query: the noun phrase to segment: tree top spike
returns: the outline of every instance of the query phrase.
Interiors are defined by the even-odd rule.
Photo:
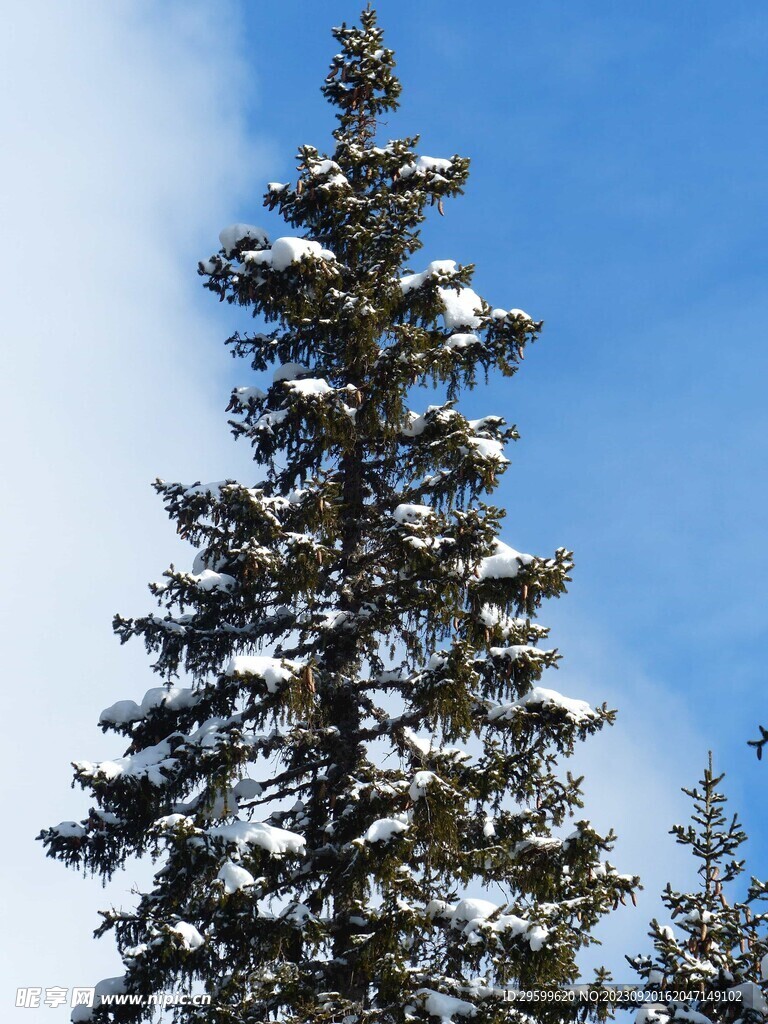
[[[333,35],[341,45],[341,51],[334,56],[329,72],[322,87],[322,92],[331,104],[340,109],[336,116],[341,125],[334,134],[338,140],[365,144],[374,138],[381,114],[397,109],[401,86],[393,71],[395,65],[394,52],[383,45],[383,31],[378,27],[376,11],[369,5],[360,14],[360,26],[349,26],[345,23],[333,29]]]

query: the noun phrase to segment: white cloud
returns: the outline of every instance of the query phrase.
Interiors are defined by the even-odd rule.
[[[668,881],[688,891],[698,883],[693,862],[668,833],[673,823],[687,821],[691,807],[680,787],[694,785],[706,765],[707,741],[692,725],[687,707],[691,695],[670,693],[637,663],[636,655],[603,633],[599,625],[564,607],[558,614],[553,639],[564,655],[558,686],[566,694],[618,709],[617,722],[580,746],[568,766],[573,775],[584,775],[585,807],[581,813],[604,833],[612,828],[619,837],[610,860],[622,873],[639,873],[643,887],[636,909],[631,904],[606,917],[595,932],[604,945],[585,951],[580,959],[585,968],[603,964],[611,969],[617,982],[638,982],[623,956],[651,952],[647,935],[649,921],[655,916],[667,920],[659,896]]]
[[[89,985],[119,968],[110,939],[91,941],[97,909],[121,898],[135,878],[132,870],[108,893],[49,859],[32,839],[42,827],[85,813],[86,797],[69,789],[71,759],[115,753],[116,738],[102,737],[94,725],[102,707],[154,685],[142,650],[118,647],[108,625],[112,611],[143,612],[151,606],[144,585],[182,551],[149,484],[156,474],[182,479],[233,474],[246,463],[246,451],[235,452],[224,421],[231,361],[224,351],[221,309],[200,287],[194,261],[215,249],[218,228],[258,205],[265,176],[265,146],[246,142],[243,103],[248,94],[234,5],[52,2],[16,5],[6,12],[0,54],[6,84],[0,98],[3,161],[0,167],[0,291],[3,338],[0,360],[0,425],[3,441],[2,563],[3,683],[3,922],[9,938],[0,970],[5,1005],[19,985]],[[46,1010],[52,1019],[66,1019],[68,1009]]]

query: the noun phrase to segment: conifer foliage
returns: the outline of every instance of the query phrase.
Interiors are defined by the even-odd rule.
[[[731,892],[744,870],[744,860],[738,858],[742,844],[748,839],[736,815],[729,817],[725,812],[726,798],[718,789],[725,775],[714,775],[711,756],[698,787],[683,790],[693,803],[691,823],[674,825],[670,834],[691,853],[697,863],[698,887],[694,892],[678,892],[668,883],[662,897],[673,924],[662,924],[653,919],[649,933],[656,953],[627,958],[642,978],[646,988],[669,996],[664,1002],[648,1004],[638,1017],[639,1022],[666,1024],[673,1021],[765,1021],[768,1009],[761,990],[768,965],[768,940],[766,933],[767,914],[758,908],[768,897],[768,884],[752,878],[742,900],[732,900]]]
[[[575,957],[600,917],[631,895],[638,879],[620,873],[605,859],[613,840],[577,818],[581,783],[564,772],[560,761],[615,714],[538,685],[559,656],[541,645],[548,631],[533,620],[543,599],[564,593],[572,563],[565,549],[543,558],[519,553],[499,538],[502,511],[485,500],[508,465],[503,445],[518,435],[499,415],[468,419],[456,408],[461,393],[493,371],[510,378],[541,325],[521,310],[492,307],[471,288],[473,267],[441,259],[420,270],[410,267],[426,212],[463,192],[469,161],[418,155],[416,137],[377,143],[380,118],[396,109],[400,86],[373,10],[367,9],[359,26],[334,29],[340,47],[322,89],[338,118],[331,154],[301,146],[296,183],[270,183],[264,205],[288,224],[282,234],[239,223],[221,233],[221,250],[199,267],[208,290],[254,314],[257,329],[230,338],[232,352],[261,376],[231,395],[232,430],[253,447],[258,481],[155,485],[172,520],[197,551],[190,572],[172,567],[152,588],[161,612],[114,622],[120,640],[143,639],[164,685],[104,710],[99,724],[128,743],[116,761],[76,764],[75,780],[94,798],[88,817],[43,832],[48,854],[107,878],[134,854],[158,858],[154,885],[131,910],[106,912],[99,933],[113,932],[126,967],[124,977],[105,981],[100,992],[205,989],[212,1005],[179,1011],[184,1020],[218,1024],[280,1020],[285,1022],[515,1019],[500,986],[555,985],[576,979]],[[100,1006],[92,1020],[141,1020],[147,1008]],[[562,1006],[526,1007],[529,1018],[562,1020]],[[438,399],[422,411],[408,406],[427,384]]]

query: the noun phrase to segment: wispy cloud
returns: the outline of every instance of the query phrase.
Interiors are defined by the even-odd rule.
[[[108,627],[112,611],[144,612],[150,600],[143,586],[180,553],[149,483],[156,474],[182,479],[241,470],[224,422],[229,362],[221,346],[222,320],[195,277],[195,260],[212,252],[219,226],[242,213],[232,207],[249,193],[257,206],[269,148],[249,137],[244,121],[249,95],[235,5],[119,4],[37,2],[7,11],[0,49],[6,85],[0,97],[3,155],[0,176],[2,331],[0,426],[4,444],[2,521],[4,579],[0,604],[3,625],[4,721],[2,788],[5,821],[3,915],[9,942],[0,971],[5,1006],[18,986],[91,984],[118,966],[109,940],[94,945],[89,936],[110,896],[43,856],[33,837],[41,827],[85,813],[84,796],[69,790],[70,760],[120,752],[94,726],[102,707],[154,684],[141,650],[119,650]],[[119,902],[137,872],[131,870],[114,889]],[[61,1020],[67,1008],[45,1012]]]
[[[639,664],[634,654],[608,635],[598,623],[586,621],[576,610],[560,610],[552,637],[565,656],[559,677],[547,682],[568,694],[619,710],[615,724],[579,746],[568,766],[573,774],[584,776],[585,807],[582,814],[604,833],[613,828],[619,837],[610,860],[620,872],[640,874],[643,887],[636,908],[629,904],[606,917],[595,933],[604,945],[587,950],[580,959],[587,975],[600,963],[610,968],[618,982],[637,981],[624,958],[626,954],[650,952],[646,936],[650,919],[664,913],[659,896],[668,881],[687,889],[696,885],[695,868],[668,833],[672,824],[689,819],[690,807],[679,787],[692,785],[700,776],[706,762],[707,740],[691,721],[685,693],[674,694]]]

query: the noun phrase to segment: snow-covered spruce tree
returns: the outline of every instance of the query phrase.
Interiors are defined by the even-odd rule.
[[[416,273],[408,269],[426,210],[463,191],[469,161],[417,156],[414,137],[376,145],[377,121],[396,107],[400,88],[373,11],[366,10],[360,27],[333,30],[340,46],[322,90],[339,117],[332,154],[302,146],[297,184],[270,184],[264,200],[293,230],[271,241],[260,228],[237,225],[221,233],[222,250],[199,268],[208,289],[258,316],[262,329],[229,340],[257,373],[273,371],[268,388],[238,387],[230,400],[234,433],[250,441],[261,476],[257,483],[156,484],[180,533],[199,550],[190,572],[171,567],[152,589],[164,613],[114,621],[121,640],[142,637],[166,682],[138,703],[122,700],[102,713],[101,726],[126,738],[128,750],[113,762],[76,764],[76,779],[96,801],[86,820],[49,829],[41,835],[50,855],[108,878],[133,854],[159,858],[154,885],[129,912],[106,912],[99,933],[114,931],[126,971],[101,989],[142,993],[200,986],[213,997],[210,1007],[178,1011],[186,1022],[408,1021],[472,1016],[478,1023],[511,1018],[498,986],[558,985],[577,978],[575,958],[597,920],[631,893],[638,879],[618,873],[605,858],[613,839],[572,818],[581,805],[579,783],[560,767],[576,743],[612,720],[614,714],[538,685],[558,655],[539,646],[548,631],[531,621],[541,601],[564,592],[572,559],[564,549],[547,559],[520,554],[498,539],[502,512],[482,500],[507,466],[502,445],[518,435],[497,415],[468,421],[456,408],[459,393],[495,369],[509,378],[541,326],[520,310],[493,309],[470,288],[472,269],[443,259]],[[442,387],[444,399],[417,414],[407,407],[415,385]],[[149,1009],[102,1005],[93,1020],[140,1020]],[[536,1020],[563,1020],[563,1006],[525,1007]],[[192,685],[173,683],[185,671]]]
[[[747,837],[735,815],[729,819],[725,812],[726,797],[717,790],[725,775],[714,775],[711,756],[698,787],[683,790],[693,803],[690,824],[673,826],[670,832],[678,843],[689,849],[697,864],[698,889],[684,894],[667,885],[661,898],[675,926],[652,920],[649,934],[653,941],[654,954],[626,958],[641,976],[645,988],[668,994],[669,1002],[649,1004],[638,1015],[639,1022],[688,1022],[765,1020],[768,1014],[761,990],[768,965],[768,937],[766,932],[767,914],[756,908],[768,898],[768,885],[752,877],[743,900],[729,900],[730,891],[744,871],[744,861],[736,858]],[[733,1002],[733,989],[739,985],[742,1002]],[[696,994],[691,1000],[674,998],[692,993]]]

